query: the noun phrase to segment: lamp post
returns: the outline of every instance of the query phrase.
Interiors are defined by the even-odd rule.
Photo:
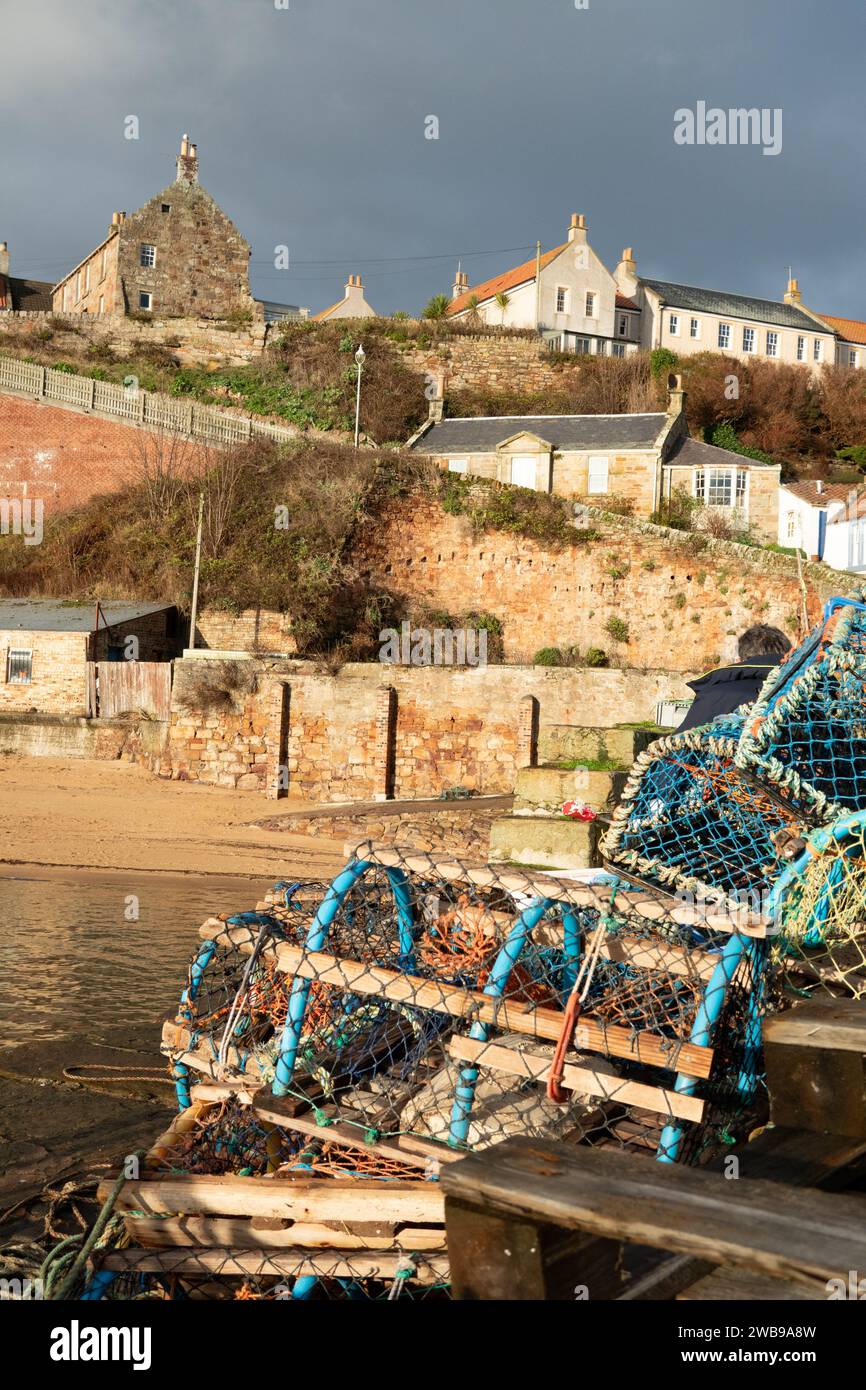
[[[355,361],[357,365],[357,381],[356,404],[355,431],[354,444],[357,449],[359,445],[360,417],[361,378],[366,355],[362,345],[361,344],[355,354]]]

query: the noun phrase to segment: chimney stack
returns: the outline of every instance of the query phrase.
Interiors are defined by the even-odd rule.
[[[669,400],[667,412],[669,416],[677,417],[683,414],[685,409],[686,393],[683,387],[681,375],[669,374],[668,381]]]
[[[180,151],[176,161],[176,182],[193,184],[198,182],[198,169],[197,146],[190,142],[188,135],[184,134],[181,141]]]
[[[468,273],[457,270],[454,282],[452,286],[452,300],[458,298],[468,290],[469,286],[469,280]]]
[[[571,221],[568,233],[568,242],[585,244],[587,239],[586,220],[584,214],[573,213],[571,217]]]
[[[784,302],[787,304],[799,304],[801,301],[801,294],[799,286],[799,281],[795,278],[789,278],[787,286],[787,290],[784,296]]]

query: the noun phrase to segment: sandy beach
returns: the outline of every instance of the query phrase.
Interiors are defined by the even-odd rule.
[[[158,779],[143,768],[123,762],[101,762],[72,759],[30,759],[0,756],[0,873],[19,874],[24,866],[51,871],[135,871],[187,875],[223,875],[271,880],[276,876],[321,876],[338,870],[344,858],[340,841],[259,829],[251,823],[274,812],[301,808],[303,802],[286,798],[274,803],[260,794]]]

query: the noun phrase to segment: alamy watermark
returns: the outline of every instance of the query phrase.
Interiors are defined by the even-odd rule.
[[[708,107],[705,101],[699,100],[694,108],[678,108],[674,114],[674,141],[679,145],[748,145],[761,146],[763,155],[774,156],[782,152],[782,131],[783,115],[782,108],[728,108]]]
[[[40,545],[43,539],[44,505],[41,498],[0,498],[0,535],[15,535],[23,537],[25,545]]]
[[[458,666],[481,667],[487,665],[487,630],[483,628],[435,628],[413,627],[409,621],[404,621],[399,631],[395,628],[386,628],[379,632],[380,647],[378,660],[384,664],[414,666]]]

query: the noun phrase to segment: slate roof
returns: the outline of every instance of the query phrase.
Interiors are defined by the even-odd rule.
[[[742,468],[765,468],[777,466],[685,436],[665,461],[666,466],[671,465],[708,468],[712,467],[731,466]]]
[[[52,283],[19,278],[9,276],[8,281],[10,287],[12,306],[13,310],[34,311],[51,311],[53,287]]]
[[[795,305],[652,279],[643,278],[641,284],[660,295],[665,305],[689,311],[710,313],[727,317],[754,321],[803,330],[813,333],[831,332]]]
[[[96,629],[96,601],[66,604],[58,599],[0,599],[0,631],[22,630],[90,633]],[[163,603],[101,603],[101,612],[108,626],[115,626],[152,613],[164,611],[174,606]],[[100,618],[100,628],[104,624]]]
[[[433,425],[411,447],[414,451],[431,455],[478,454],[492,452],[504,441],[522,432],[529,432],[548,442],[556,449],[639,449],[652,447],[667,418],[664,413],[593,415],[514,416],[447,419]]]

